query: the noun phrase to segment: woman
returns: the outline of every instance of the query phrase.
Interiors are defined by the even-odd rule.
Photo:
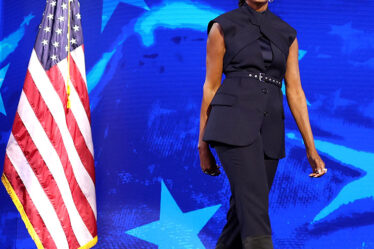
[[[305,96],[301,85],[298,64],[298,43],[296,37],[296,30],[268,9],[268,0],[239,0],[239,8],[225,13],[210,21],[208,25],[208,32],[206,66],[206,77],[203,89],[203,97],[201,109],[199,142],[198,147],[202,172],[212,175],[219,175],[220,171],[210,149],[209,144],[215,149],[229,180],[231,189],[230,206],[227,216],[227,222],[223,229],[216,245],[218,249],[233,248],[268,249],[273,248],[270,222],[268,214],[268,196],[279,160],[285,157],[283,94],[281,88],[283,78],[285,81],[288,104],[303,138],[306,149],[306,154],[313,171],[309,176],[319,177],[326,173],[325,163],[321,159],[316,150],[309,121]],[[226,77],[221,85],[222,72]]]

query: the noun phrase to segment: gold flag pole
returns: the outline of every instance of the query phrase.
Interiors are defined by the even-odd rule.
[[[68,69],[67,82],[67,108],[68,110],[71,106],[70,99],[70,33],[71,27],[70,29],[71,13],[71,9],[70,0],[68,0],[68,42],[67,47],[68,51],[67,58]]]

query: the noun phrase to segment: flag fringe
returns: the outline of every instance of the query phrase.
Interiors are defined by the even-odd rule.
[[[84,245],[79,248],[80,249],[87,249],[91,248],[97,244],[98,240],[98,236],[95,236],[91,241]]]
[[[20,214],[23,221],[31,237],[34,241],[38,249],[44,249],[44,247],[41,242],[30,221],[24,210],[24,208],[14,190],[10,183],[4,173],[1,178],[1,180],[3,184]],[[91,248],[97,244],[98,240],[98,236],[95,236],[91,241],[84,245],[78,248],[79,249],[87,249]]]
[[[34,241],[38,249],[44,249],[44,247],[42,244],[29,219],[25,212],[24,208],[14,190],[10,183],[4,173],[1,178],[1,180],[12,200],[14,204],[19,212],[24,223],[31,237]]]

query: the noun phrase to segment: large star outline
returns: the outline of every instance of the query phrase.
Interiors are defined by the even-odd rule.
[[[7,72],[10,64],[9,64],[4,67],[0,69],[0,90],[1,88],[3,83]],[[0,92],[0,113],[4,114],[5,115],[6,115],[6,111],[5,108],[1,94]]]
[[[1,64],[7,59],[9,55],[15,51],[21,39],[24,37],[25,33],[26,26],[30,24],[30,22],[34,17],[34,15],[30,14],[26,16],[25,16],[23,21],[17,30],[12,33],[0,41],[0,64]],[[3,84],[10,64],[7,64],[7,65],[1,68],[0,71],[0,91]],[[2,97],[1,92],[0,93],[0,113],[1,113],[6,116],[6,111]]]
[[[313,219],[310,224],[313,224],[319,222],[323,222],[324,219],[329,216],[335,211],[346,205],[353,203],[358,200],[369,198],[374,199],[374,185],[373,181],[374,177],[374,169],[372,166],[374,163],[374,154],[369,152],[356,150],[345,146],[336,144],[326,141],[316,139],[315,143],[317,150],[328,155],[330,157],[354,169],[357,169],[366,172],[363,176],[345,185],[330,203],[323,208]],[[302,142],[301,138],[291,132],[286,135],[290,139],[300,140]]]
[[[198,234],[215,213],[221,205],[216,205],[184,213],[179,207],[170,193],[163,181],[161,181],[161,195],[160,216],[159,220],[127,231],[126,233],[154,244],[158,245],[158,249],[180,249],[185,248],[196,249],[205,248],[198,236]]]
[[[138,7],[142,8],[146,10],[149,10],[149,8],[147,4],[146,4],[144,0],[103,0],[102,20],[102,24],[101,29],[102,32],[105,28],[113,13],[117,7],[119,3],[124,3]]]

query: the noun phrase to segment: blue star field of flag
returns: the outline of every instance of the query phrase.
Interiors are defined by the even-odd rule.
[[[81,23],[81,16],[79,8],[79,2],[76,0],[68,0],[64,1],[48,0],[46,6],[45,10],[43,13],[43,18],[41,23],[39,26],[39,32],[36,40],[35,49],[36,53],[44,68],[47,70],[59,62],[67,57],[67,52],[73,50],[83,44],[83,37]],[[67,31],[70,27],[70,32]],[[70,14],[68,13],[70,8]]]
[[[196,147],[197,143],[202,87],[205,78],[206,26],[209,20],[237,6],[237,0],[220,1],[206,0],[107,0],[97,1],[81,0],[43,1],[2,0],[0,6],[0,161],[4,162],[4,155],[33,45],[46,70],[66,57],[66,47],[70,41],[71,50],[84,43],[95,157],[98,216],[98,245],[94,248],[148,248],[213,248],[226,220],[226,213],[229,207],[230,187],[225,174],[215,178],[201,173]],[[342,0],[304,2],[275,0],[268,7],[298,30],[300,72],[316,146],[328,169],[328,173],[318,180],[307,177],[311,170],[305,152],[303,141],[285,98],[286,158],[280,161],[269,198],[269,211],[273,233],[274,247],[282,249],[304,249],[327,248],[367,249],[374,248],[372,233],[374,226],[374,176],[373,172],[374,154],[374,86],[367,76],[372,74],[374,67],[373,1],[363,4]],[[0,186],[0,248],[30,249],[35,247],[5,189]],[[67,39],[68,1],[71,5],[71,38]]]

